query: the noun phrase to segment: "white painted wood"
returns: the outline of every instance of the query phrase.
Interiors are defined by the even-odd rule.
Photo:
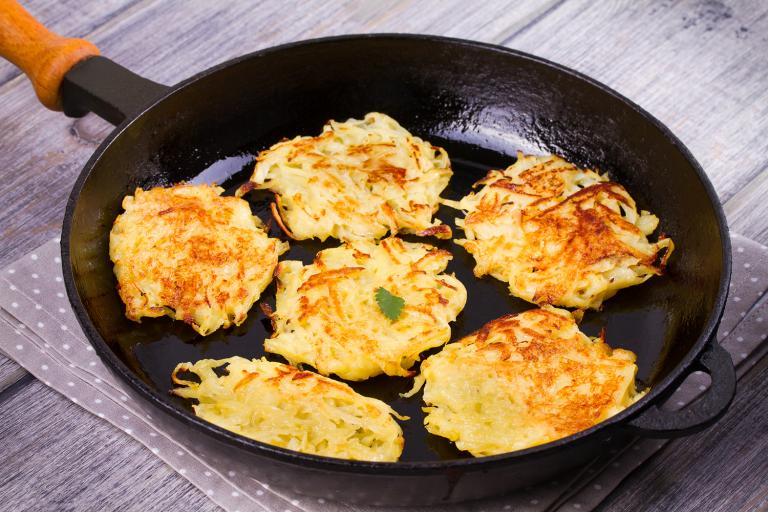
[[[631,98],[669,125],[690,148],[711,176],[726,207],[733,228],[766,243],[768,239],[768,216],[763,198],[768,194],[768,86],[768,2],[737,0],[724,4],[715,0],[590,2],[585,0],[522,2],[506,1],[480,2],[424,0],[339,2],[321,1],[210,2],[161,0],[65,2],[31,0],[28,9],[66,35],[88,35],[110,58],[159,82],[172,83],[229,58],[264,47],[298,39],[353,32],[426,32],[507,44],[583,71]],[[67,401],[37,381],[0,391],[0,508],[11,510],[147,510],[152,509],[211,510],[215,507],[198,491],[130,438]],[[39,107],[28,83],[0,64],[0,234],[0,267],[39,245],[57,233],[68,191],[83,164],[110,129],[92,116],[75,122]],[[759,507],[767,502],[760,489],[749,488],[763,458],[753,455],[768,448],[764,427],[768,406],[761,392],[765,365],[750,372],[736,400],[736,413],[701,437],[674,442],[655,463],[627,482],[609,504],[612,509],[639,510],[651,503],[669,510],[691,510],[692,496],[712,496],[713,509],[728,510],[729,497],[740,492]],[[714,446],[719,474],[717,489],[702,488],[701,474],[693,469],[702,451]],[[675,463],[681,477],[670,487],[654,478],[654,470]],[[15,383],[19,367],[0,356],[0,382]],[[755,449],[739,450],[749,438]]]
[[[768,168],[763,168],[753,180],[743,187],[725,203],[725,211],[728,218],[730,229],[762,243],[768,246],[768,216],[765,212],[768,208]]]
[[[23,0],[19,2],[34,16],[43,21],[46,26],[53,31],[67,37],[81,37],[92,32],[93,30],[136,4],[140,0],[105,0],[86,2],[75,0]],[[19,70],[6,61],[0,59],[0,85],[20,74]]]
[[[565,3],[507,44],[512,47],[537,54],[580,71],[608,85],[636,102],[662,121],[688,146],[710,176],[722,200],[727,201],[765,168],[768,151],[768,139],[765,135],[768,117],[768,1],[742,0],[725,2],[700,0],[641,2],[626,0],[607,2],[573,0]]]
[[[133,510],[216,511],[220,509],[201,492],[143,446],[110,424],[85,411],[35,379],[21,389],[15,386],[10,393],[0,395],[0,461],[0,511],[96,511]]]

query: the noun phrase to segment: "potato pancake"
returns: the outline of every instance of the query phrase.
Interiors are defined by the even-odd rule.
[[[401,428],[393,418],[408,419],[399,415],[384,402],[358,394],[346,384],[283,364],[260,359],[250,360],[240,357],[218,360],[206,359],[193,363],[180,363],[172,373],[172,381],[179,386],[171,391],[180,397],[198,400],[193,408],[196,415],[216,425],[241,435],[266,443],[301,452],[339,458],[370,461],[397,461],[403,449],[404,441]],[[184,373],[193,373],[198,379],[191,380]]]
[[[320,251],[312,264],[304,266],[300,261],[282,261],[276,269],[277,283],[276,309],[271,316],[275,332],[272,338],[265,341],[265,350],[284,356],[291,364],[308,363],[324,375],[335,374],[346,380],[363,380],[383,373],[393,376],[408,376],[412,374],[409,370],[425,350],[444,344],[451,338],[450,324],[464,307],[467,295],[464,286],[452,275],[442,274],[452,256],[447,252],[422,243],[408,243],[394,236],[378,242],[360,240],[346,243],[339,247]],[[396,319],[392,321],[379,306],[376,295],[380,288],[405,301]]]
[[[363,120],[351,119],[345,122],[328,121],[319,137],[302,136],[278,143],[259,154],[250,182],[240,189],[239,194],[254,188],[272,190],[277,197],[272,209],[274,216],[289,236],[299,240],[314,238],[324,240],[329,237],[345,240],[380,238],[387,234],[408,233],[450,239],[451,229],[432,217],[438,210],[441,192],[447,185],[452,174],[449,158],[444,150],[412,135],[393,119],[381,113],[368,113]]]
[[[517,161],[505,170],[493,170],[474,185],[484,187],[457,201],[443,201],[447,205],[462,210],[467,217],[455,221],[465,232],[465,239],[457,240],[476,260],[475,275],[479,277],[487,274],[508,283],[511,294],[533,303],[597,309],[620,289],[639,284],[661,273],[674,247],[672,240],[662,235],[656,243],[650,243],[647,238],[657,227],[660,219],[646,211],[638,212],[634,201],[624,188],[591,170],[579,168],[556,156],[526,156],[519,153]]]
[[[634,353],[621,349],[612,349],[600,338],[591,339],[582,333],[568,311],[546,306],[516,315],[509,315],[490,322],[474,333],[446,347],[423,362],[412,393],[424,384],[425,426],[430,433],[447,438],[475,456],[486,456],[519,450],[556,440],[588,428],[616,414],[636,401],[643,394],[636,392],[634,379],[637,370]]]
[[[165,315],[185,322],[202,335],[207,335],[222,327],[241,324],[247,318],[247,313],[271,280],[279,255],[288,249],[287,244],[268,236],[258,218],[252,215],[248,203],[240,198],[221,196],[223,188],[207,185],[178,185],[168,188],[157,187],[147,191],[138,188],[133,196],[126,196],[123,201],[125,212],[116,218],[110,234],[110,257],[113,262],[120,297],[126,305],[126,317],[137,322],[143,317],[159,317]]]

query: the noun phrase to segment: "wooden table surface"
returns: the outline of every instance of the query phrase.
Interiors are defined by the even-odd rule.
[[[693,152],[715,185],[733,230],[768,245],[768,2],[757,0],[610,1],[566,0],[472,2],[467,0],[295,1],[28,0],[22,3],[44,23],[63,34],[88,38],[99,46],[103,53],[136,72],[169,85],[232,57],[284,42],[342,33],[401,32],[439,34],[494,43],[526,51],[584,72],[637,102],[671,128]],[[43,385],[0,354],[0,510],[215,510],[217,506],[133,439]],[[77,121],[46,110],[37,103],[29,83],[6,61],[0,64],[0,265],[7,264],[58,234],[66,199],[79,170],[112,127],[91,115]],[[602,506],[611,510],[751,510],[768,507],[768,477],[754,472],[768,452],[768,361],[762,361],[740,381],[738,395],[728,415],[709,431],[673,442],[625,481]]]

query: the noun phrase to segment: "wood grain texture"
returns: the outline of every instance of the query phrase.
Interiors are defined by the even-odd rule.
[[[25,370],[14,361],[8,358],[5,354],[0,351],[0,394],[27,374]]]
[[[36,380],[32,380],[30,384],[20,389],[16,387],[0,396],[0,454],[3,465],[0,489],[0,509],[10,511],[42,511],[179,510],[210,511],[221,510],[202,493],[139,443],[108,423],[87,412]],[[17,415],[19,411],[24,411],[24,421],[7,421]]]
[[[34,16],[42,21],[51,30],[64,36],[71,37],[81,37],[92,32],[95,28],[100,26],[110,19],[136,4],[139,0],[103,0],[87,2],[76,0],[21,0],[20,3]],[[21,74],[19,70],[6,61],[0,61],[0,85]]]
[[[724,205],[726,214],[728,218],[730,229],[767,245],[768,235],[768,215],[765,214],[768,203],[768,167],[764,167],[754,179],[735,194]]]
[[[574,0],[565,2],[523,33],[507,42],[508,46],[530,52],[576,69],[608,85],[637,103],[662,121],[685,143],[707,172],[723,202],[727,202],[766,169],[768,113],[768,61],[768,3],[754,0],[736,0],[725,3],[713,0],[637,2],[629,0],[606,2]],[[759,216],[747,211],[743,214],[750,217],[749,225],[739,216],[734,225],[748,227],[749,234],[764,244],[768,239],[768,216]],[[739,209],[738,204],[728,208],[732,213]]]
[[[601,510],[612,511],[658,510],[663,511],[686,510],[716,512],[758,511],[768,509],[768,458],[765,453],[768,436],[768,374],[768,359],[763,358],[738,384],[741,391],[725,416],[716,426],[696,435],[670,444],[640,468],[616,489],[602,505]]]
[[[768,4],[758,1],[736,0],[726,5],[716,1],[589,2],[581,0],[527,2],[497,1],[480,4],[456,0],[329,2],[235,2],[128,0],[75,1],[30,0],[24,6],[59,33],[92,39],[108,57],[149,78],[171,84],[228,58],[282,42],[343,33],[380,32],[423,32],[502,43],[551,59],[584,72],[627,95],[669,125],[693,151],[715,183],[735,229],[768,244],[768,218],[763,199],[768,192],[768,138],[768,63],[764,57],[768,36]],[[129,437],[33,380],[0,392],[0,454],[0,503],[12,510],[67,510],[152,509],[211,510],[215,508],[202,494]],[[28,83],[4,63],[0,63],[0,192],[4,199],[0,209],[0,267],[50,239],[59,230],[66,196],[84,162],[112,128],[92,115],[76,122],[39,107]],[[700,494],[725,511],[732,493],[745,493],[740,508],[765,504],[765,490],[750,488],[761,460],[756,450],[768,448],[764,429],[768,403],[762,389],[767,375],[752,370],[748,387],[742,385],[735,406],[739,412],[700,436],[672,443],[663,454],[624,485],[607,503],[605,509],[636,510],[658,506],[668,510],[708,509]],[[702,454],[714,447],[716,456],[704,455],[719,471],[717,484],[710,491],[708,477],[693,467]],[[18,375],[18,366],[0,357],[0,375]],[[673,483],[662,474],[680,475]],[[752,440],[755,448],[745,447],[745,440]],[[676,471],[661,472],[670,464]]]

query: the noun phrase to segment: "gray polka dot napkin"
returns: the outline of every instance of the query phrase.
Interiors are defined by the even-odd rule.
[[[0,349],[39,379],[85,409],[111,423],[139,441],[227,511],[291,511],[321,512],[383,510],[375,507],[354,506],[318,498],[288,495],[270,488],[268,480],[258,481],[246,476],[237,460],[223,460],[218,453],[206,453],[185,440],[185,432],[153,414],[153,409],[113,376],[96,356],[79,327],[69,304],[62,281],[59,240],[53,240],[0,271]],[[638,439],[622,450],[602,454],[587,466],[563,479],[544,483],[501,498],[442,507],[446,512],[519,510],[524,511],[558,510],[582,512],[593,508],[630,473],[664,445],[667,441]],[[768,283],[768,248],[738,235],[732,235],[734,267],[730,297],[719,332],[720,343],[729,350],[741,375],[768,351],[765,323],[768,318],[768,303],[764,296]],[[665,405],[673,409],[683,407],[707,387],[708,376],[699,373],[691,375]]]

